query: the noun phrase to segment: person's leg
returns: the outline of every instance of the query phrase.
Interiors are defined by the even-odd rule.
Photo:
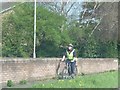
[[[67,68],[68,66],[68,72],[70,76],[71,74],[71,64],[69,60],[68,59],[68,64]]]
[[[74,74],[76,62],[71,62],[71,74]]]

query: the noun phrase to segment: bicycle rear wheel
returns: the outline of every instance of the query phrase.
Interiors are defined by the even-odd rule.
[[[76,77],[78,74],[78,70],[76,65],[75,68],[74,73]]]

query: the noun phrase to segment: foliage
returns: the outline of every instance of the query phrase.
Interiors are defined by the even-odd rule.
[[[37,47],[37,54],[38,58],[40,56],[46,57],[44,56],[48,57],[52,57],[50,56],[54,57],[59,56],[60,50],[59,45],[60,47],[60,45],[63,41],[62,35],[63,37],[63,35],[66,36],[65,34],[66,33],[62,34],[63,32],[61,32],[61,27],[63,23],[64,25],[64,21],[67,19],[63,16],[62,16],[55,12],[52,12],[48,10],[42,6],[38,6],[37,9],[37,42],[38,40]],[[64,37],[65,40],[70,38],[68,38],[68,37]],[[65,42],[67,42],[66,40]]]
[[[67,20],[68,21],[65,16],[57,12],[50,10],[43,5],[41,4],[42,5],[37,5],[37,30],[36,35],[37,33],[36,51],[37,57],[61,57],[63,52],[65,51],[66,47],[69,43],[73,43],[74,46],[77,52],[78,57],[107,57],[114,58],[118,57],[117,46],[117,42],[114,40],[102,40],[103,36],[100,40],[99,38],[100,38],[96,32],[92,32],[94,28],[97,24],[95,21],[89,22],[89,25],[86,24],[81,22],[86,20],[84,18],[83,20],[78,22],[79,21],[71,20],[68,24]],[[32,57],[33,51],[33,34],[34,28],[33,30],[34,14],[33,16],[34,10],[33,3],[28,2],[17,6],[13,9],[13,12],[5,16],[4,15],[2,26],[2,53],[3,57]],[[86,8],[92,10],[94,4],[96,3],[91,3],[90,5],[88,2]],[[103,33],[103,31],[100,32],[97,28],[96,31],[99,31],[99,33]],[[91,38],[89,35],[92,33]],[[86,18],[90,15],[84,17],[86,17]]]
[[[7,82],[7,86],[10,87],[12,87],[14,85],[12,80],[8,80]]]
[[[25,3],[21,5],[16,7],[13,11],[15,13],[11,13],[11,14],[4,17],[2,26],[4,27],[3,30],[3,36],[2,40],[3,48],[2,47],[3,52],[3,56],[10,57],[30,57],[32,56],[33,48],[33,4],[31,3]],[[60,16],[60,15],[54,12],[52,12],[46,9],[41,6],[39,7],[38,5],[37,10],[37,54],[38,56],[42,56],[40,55],[42,54],[39,55],[39,51],[41,54],[41,50],[41,49],[45,48],[47,48],[47,50],[43,50],[43,55],[44,57],[44,53],[49,52],[46,54],[50,54],[46,56],[51,56],[51,53],[53,50],[55,48],[58,48],[61,43],[63,39],[61,37],[62,35],[60,29],[61,31],[61,26],[66,19],[63,17],[65,16]],[[55,53],[59,51],[60,50],[56,49],[56,51]],[[46,47],[53,47],[53,49],[50,48],[48,48]],[[54,55],[53,53],[52,57]]]
[[[3,37],[2,40],[3,47],[2,50],[3,56],[12,57],[30,57],[32,53],[33,49],[33,9],[32,9],[33,7],[34,6],[29,3],[25,4],[23,4],[14,9],[13,10],[14,13],[11,13],[11,14],[4,17],[3,20],[2,27],[3,25],[2,31],[3,29],[2,36]]]
[[[22,84],[26,84],[28,82],[26,80],[22,80],[18,83]]]

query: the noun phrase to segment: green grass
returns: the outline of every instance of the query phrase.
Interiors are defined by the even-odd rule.
[[[108,72],[96,74],[86,75],[82,76],[78,76],[74,79],[71,79],[67,80],[69,79],[61,80],[50,80],[42,82],[40,82],[36,84],[35,84],[31,87],[36,88],[117,88],[118,86],[118,71],[111,71],[113,72]]]

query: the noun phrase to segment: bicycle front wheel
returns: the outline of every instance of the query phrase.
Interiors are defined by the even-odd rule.
[[[68,69],[65,67],[62,72],[62,78],[65,79],[67,78],[69,74],[68,73]]]

